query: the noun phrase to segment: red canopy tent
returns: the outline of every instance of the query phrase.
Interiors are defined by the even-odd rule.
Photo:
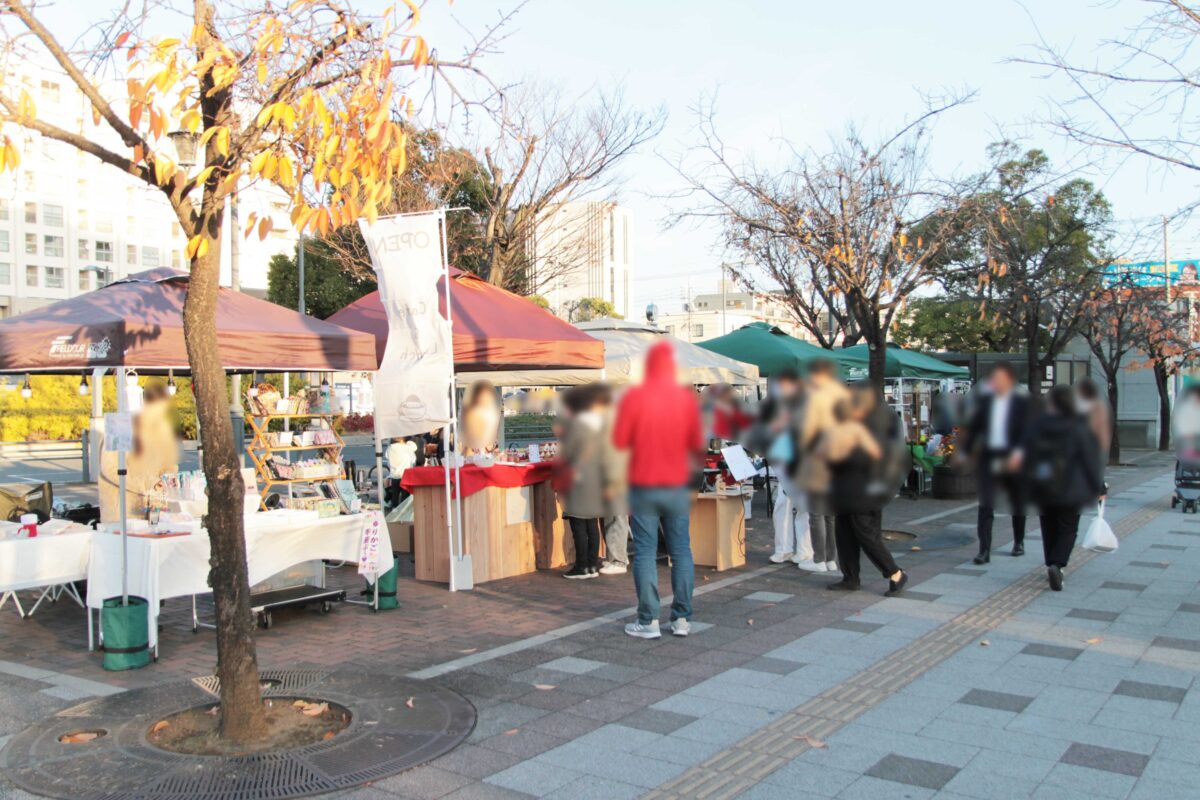
[[[604,344],[526,299],[495,286],[469,273],[451,267],[452,332],[456,372],[478,372],[529,369],[602,369],[604,365]],[[365,296],[328,318],[329,323],[372,334],[375,338],[376,356],[382,361],[388,334],[388,321],[377,291]],[[444,316],[444,283],[439,279],[439,308]]]
[[[145,371],[168,370],[187,371],[188,362],[183,332],[183,308],[189,274],[163,267],[135,274],[88,294],[55,303],[0,321],[0,372],[73,372],[86,369],[127,367]],[[220,289],[217,307],[217,325],[221,363],[230,371],[374,371],[378,366],[371,337],[232,290]]]

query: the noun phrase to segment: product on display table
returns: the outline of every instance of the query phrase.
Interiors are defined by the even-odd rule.
[[[471,556],[475,584],[565,565],[562,560],[573,552],[564,549],[564,542],[571,540],[565,533],[554,492],[550,484],[553,467],[550,463],[513,464],[498,462],[488,468],[467,464],[451,474],[452,493],[462,493],[463,535],[464,553]],[[441,467],[412,467],[405,471],[400,485],[413,495],[413,544],[416,579],[448,584],[450,555],[447,533],[445,474]]]
[[[374,578],[387,572],[393,565],[390,548],[381,545],[378,533],[383,524],[369,525],[376,513],[348,515],[322,519],[314,512],[281,510],[246,515],[245,537],[250,585],[258,585],[298,564],[325,560],[358,563],[360,573]],[[176,531],[154,534],[146,529],[143,536],[131,535],[128,541],[128,594],[147,599],[150,612],[148,624],[150,648],[157,649],[157,616],[162,599],[193,596],[193,630],[199,624],[195,616],[194,596],[209,593],[210,543],[208,534],[202,530],[175,535]],[[89,609],[101,609],[104,599],[120,594],[121,538],[103,527],[91,534],[91,558],[85,573],[88,580],[87,603]],[[264,613],[284,602],[292,606],[303,602],[329,602],[342,592],[324,588],[322,568],[316,577],[322,585],[305,587],[308,595],[291,597],[252,595],[251,606]],[[92,619],[88,614],[89,649],[93,644]],[[373,528],[375,537],[365,536]]]
[[[326,516],[340,512],[356,513],[359,509],[339,493],[336,484],[342,477],[341,455],[345,444],[333,427],[339,415],[328,411],[328,395],[321,395],[323,399],[313,403],[301,398],[280,398],[277,392],[272,395],[265,392],[270,384],[262,384],[256,397],[247,397],[248,406],[255,415],[248,418],[254,435],[246,450],[255,467],[256,479],[262,486],[262,507],[266,509],[266,499],[274,489],[287,490],[281,502],[289,508],[320,511]],[[306,427],[302,430],[271,431],[270,425],[275,420]],[[278,413],[270,411],[273,407],[303,410]]]
[[[35,525],[36,533],[32,538],[25,526],[15,523],[0,522],[0,608],[11,598],[21,617],[31,616],[46,598],[54,600],[64,594],[82,606],[82,602],[71,583],[87,579],[91,534],[90,529],[68,521],[55,519]],[[36,588],[44,589],[28,613],[22,607],[16,592]]]

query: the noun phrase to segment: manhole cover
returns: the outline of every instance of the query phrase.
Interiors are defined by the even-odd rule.
[[[397,676],[354,672],[263,671],[264,697],[302,695],[343,705],[352,712],[351,724],[334,738],[293,750],[244,756],[190,756],[166,752],[146,742],[146,731],[155,720],[184,708],[212,702],[213,678],[133,690],[77,705],[36,723],[11,739],[0,755],[0,768],[18,787],[39,795],[74,800],[102,800],[164,798],[172,800],[248,800],[298,797],[345,789],[387,777],[443,755],[461,743],[474,729],[476,709],[462,695],[430,683]],[[104,731],[105,735],[80,741],[83,732]]]

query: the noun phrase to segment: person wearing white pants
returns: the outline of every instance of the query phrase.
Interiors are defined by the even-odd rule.
[[[774,563],[783,563],[789,561],[812,560],[813,556],[807,508],[804,492],[796,486],[792,480],[787,477],[786,468],[776,464],[771,470],[778,470],[777,488],[773,516],[775,536],[774,551],[770,559]]]

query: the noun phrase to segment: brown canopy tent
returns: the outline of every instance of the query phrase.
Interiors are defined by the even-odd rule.
[[[579,369],[600,371],[604,366],[604,344],[528,300],[486,282],[475,275],[451,268],[452,327],[455,371],[472,373],[494,371]],[[328,321],[344,327],[369,333],[375,337],[377,354],[381,361],[388,336],[388,321],[377,291],[361,298],[330,317]],[[440,310],[445,315],[443,282],[439,280],[438,294]]]
[[[185,272],[163,268],[134,274],[98,290],[0,321],[0,372],[73,373],[92,368],[133,368],[145,372],[172,369],[182,372],[189,368],[183,332],[183,308],[189,277]],[[217,307],[217,324],[221,363],[231,372],[374,371],[377,367],[374,338],[232,290],[220,289]]]

